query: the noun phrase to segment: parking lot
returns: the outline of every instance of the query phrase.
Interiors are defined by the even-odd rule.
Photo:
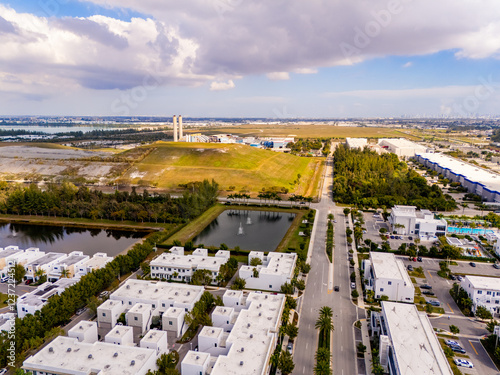
[[[430,320],[434,328],[449,331],[449,325],[456,325],[460,330],[460,336],[458,340],[461,346],[466,350],[466,354],[474,365],[474,369],[470,369],[460,368],[464,374],[500,374],[479,341],[479,338],[489,333],[485,329],[485,324],[477,321],[473,318],[465,317],[461,312],[449,293],[449,291],[452,287],[453,281],[442,278],[437,275],[440,259],[435,259],[423,258],[422,262],[409,261],[407,257],[399,256],[398,258],[402,260],[406,267],[411,264],[414,268],[421,266],[424,270],[425,278],[415,278],[418,287],[424,284],[432,285],[432,290],[435,294],[435,297],[431,297],[422,295],[426,300],[438,300],[446,313],[438,317],[431,317]],[[500,271],[493,268],[491,264],[479,264],[474,268],[470,266],[468,262],[458,262],[458,266],[450,266],[451,271],[458,274],[466,274],[472,272],[479,274],[494,276],[499,276]]]

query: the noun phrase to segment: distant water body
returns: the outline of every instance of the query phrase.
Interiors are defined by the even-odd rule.
[[[64,133],[75,132],[81,132],[85,133],[97,130],[106,130],[110,131],[115,130],[120,130],[124,128],[113,127],[97,126],[42,126],[10,125],[0,125],[0,130],[20,130],[30,132],[40,132],[48,134]]]

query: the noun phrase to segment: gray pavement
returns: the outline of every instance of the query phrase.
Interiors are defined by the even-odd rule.
[[[293,374],[312,374],[315,363],[314,359],[318,341],[318,332],[314,327],[321,306],[328,306],[332,308],[334,329],[332,340],[332,352],[333,374],[348,375],[356,374],[356,354],[354,344],[354,332],[353,324],[356,319],[356,307],[351,303],[349,281],[349,270],[347,260],[347,249],[345,245],[345,228],[344,219],[340,208],[336,208],[332,200],[332,180],[333,174],[332,159],[328,158],[324,184],[320,202],[311,206],[317,210],[317,217],[310,248],[311,270],[309,274],[305,292],[301,298],[299,325],[299,332],[295,345],[294,356],[295,368]],[[325,244],[327,224],[327,217],[328,213],[333,213],[338,220],[335,226],[335,245],[333,267],[333,284],[328,283],[331,276],[331,266],[325,251]],[[331,285],[340,285],[340,292],[332,292]]]

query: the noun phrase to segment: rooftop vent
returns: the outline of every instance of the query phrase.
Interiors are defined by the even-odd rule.
[[[156,289],[155,288],[155,292],[158,292],[160,290]]]
[[[113,357],[117,357],[118,356],[118,352],[115,352],[113,355]]]
[[[142,294],[142,290],[139,290],[138,293],[141,294]]]
[[[247,325],[247,327],[248,329],[251,325],[249,322]]]
[[[50,352],[54,352],[54,351],[53,347],[49,347],[48,351]]]
[[[250,334],[250,338],[252,339],[253,338],[253,334]]]
[[[215,333],[215,330],[212,330],[212,333]]]
[[[261,314],[263,313],[259,312],[259,317],[263,315]]]
[[[190,295],[190,291],[188,291],[187,294],[188,297]]]
[[[149,337],[149,338],[153,338],[153,337],[152,333]]]
[[[130,285],[126,285],[126,289],[130,289]]]
[[[67,352],[71,352],[72,349],[69,347],[68,349],[67,347]]]
[[[196,360],[200,360],[198,359],[200,358],[197,354],[196,359]]]
[[[92,359],[93,358],[92,354],[89,354],[88,357],[88,359]]]
[[[178,294],[178,292],[175,292],[176,297]]]
[[[135,364],[135,360],[132,360],[130,364],[130,366],[134,366]]]
[[[244,352],[244,347],[242,347],[241,350],[241,352]]]
[[[244,362],[242,361],[240,361],[240,366],[243,366]]]

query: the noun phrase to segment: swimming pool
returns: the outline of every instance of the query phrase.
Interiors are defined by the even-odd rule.
[[[490,229],[480,228],[464,228],[452,227],[448,227],[448,233],[467,234],[483,235],[489,233],[493,233],[494,231]]]

